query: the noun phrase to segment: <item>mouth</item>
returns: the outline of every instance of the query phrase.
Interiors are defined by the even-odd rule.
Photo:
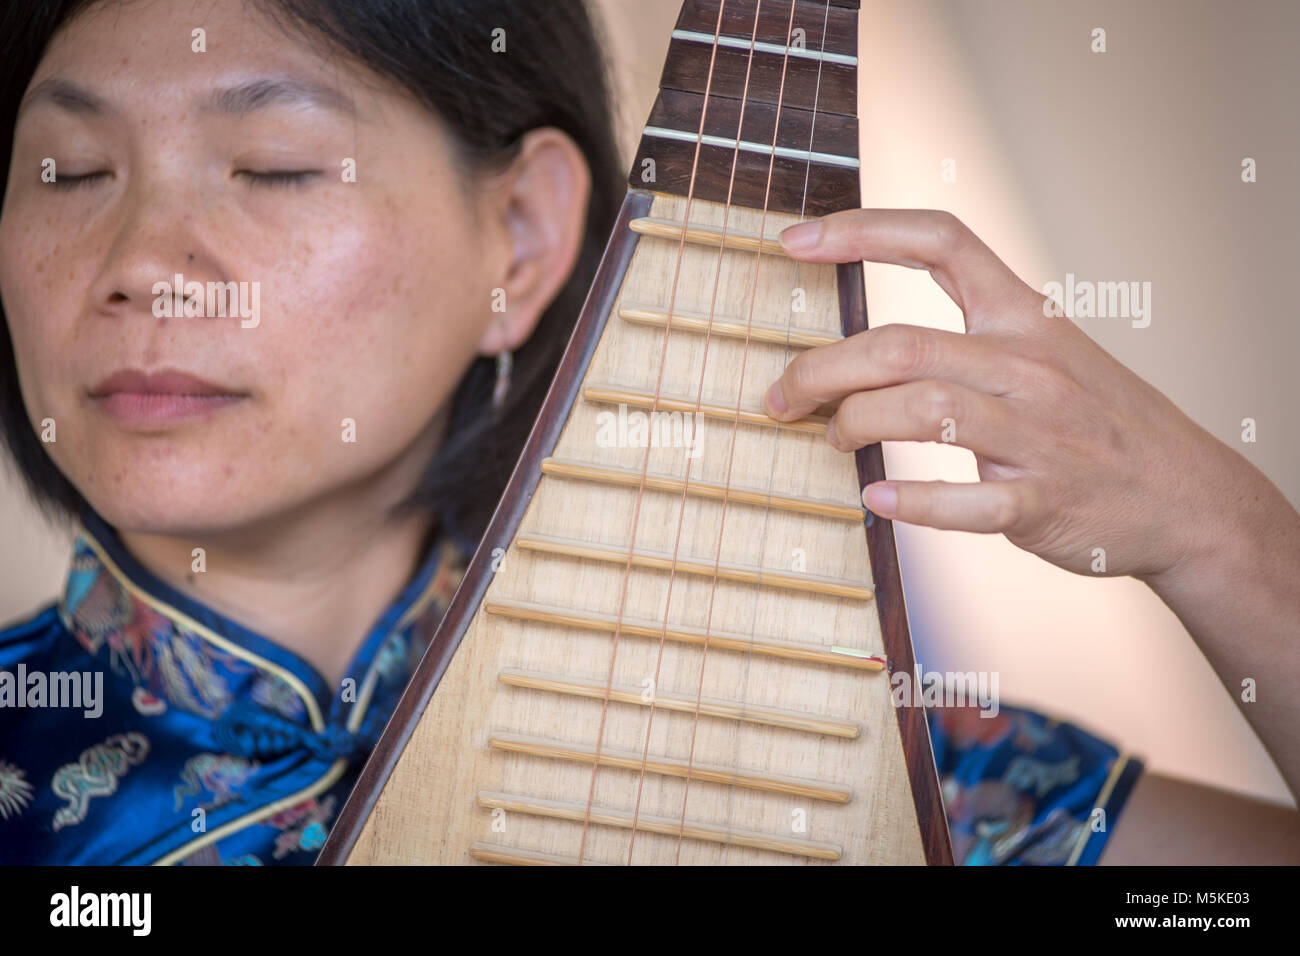
[[[186,372],[170,369],[149,373],[133,369],[116,371],[88,391],[87,397],[92,406],[120,425],[137,429],[157,429],[209,415],[248,399],[248,394],[216,384]]]

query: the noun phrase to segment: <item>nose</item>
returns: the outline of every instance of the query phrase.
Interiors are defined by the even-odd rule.
[[[92,301],[98,312],[121,318],[135,316],[155,321],[187,317],[186,302],[202,316],[203,295],[195,298],[192,292],[226,280],[214,251],[204,238],[202,202],[184,183],[137,182],[130,185],[119,200],[111,239],[100,270],[91,288]]]

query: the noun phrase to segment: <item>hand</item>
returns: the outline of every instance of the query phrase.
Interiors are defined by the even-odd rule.
[[[1005,534],[1012,543],[1070,571],[1153,578],[1211,547],[1225,531],[1225,500],[1239,493],[1242,477],[1264,478],[1245,461],[1190,420],[1172,402],[1109,355],[1068,319],[1050,316],[1047,298],[1018,278],[980,239],[951,214],[931,210],[848,210],[787,229],[780,239],[793,259],[831,264],[864,260],[925,269],[963,311],[966,335],[893,323],[800,354],[767,393],[768,414],[785,421],[801,418],[825,403],[840,402],[827,428],[827,441],[845,453],[880,440],[950,441],[975,453],[981,482],[969,483],[879,481],[863,491],[864,505],[879,516],[939,528]],[[1104,572],[1097,560],[1104,549]]]
[[[767,393],[768,412],[781,420],[798,419],[824,403],[839,402],[826,432],[831,445],[846,452],[882,440],[951,441],[974,452],[981,481],[971,484],[885,481],[864,488],[864,505],[882,517],[941,528],[1004,533],[1012,543],[1070,571],[1139,576],[1180,618],[1276,762],[1294,795],[1300,797],[1300,697],[1300,653],[1295,645],[1300,624],[1300,514],[1260,471],[1191,421],[1164,396],[1117,362],[1068,320],[1051,316],[1047,298],[1024,283],[957,219],[942,211],[850,210],[787,229],[781,240],[794,259],[826,263],[874,261],[927,269],[965,315],[966,335],[893,323],[799,355]],[[1105,550],[1104,572],[1095,563],[1098,548]]]

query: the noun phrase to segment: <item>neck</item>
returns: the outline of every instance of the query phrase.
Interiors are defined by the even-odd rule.
[[[391,507],[411,491],[437,445],[423,442],[399,463],[360,487],[351,487],[251,526],[204,532],[200,537],[151,534],[119,530],[120,539],[137,560],[163,581],[294,653],[316,669],[329,687],[336,689],[347,674],[348,665],[376,620],[400,593],[422,562],[434,518],[427,509],[394,516]],[[193,550],[200,543],[204,551],[202,572],[193,571]]]

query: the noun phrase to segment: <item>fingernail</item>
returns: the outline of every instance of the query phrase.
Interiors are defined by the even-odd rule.
[[[788,412],[788,407],[781,392],[779,382],[775,382],[769,389],[766,394],[765,399],[766,405],[770,415],[775,418],[779,418]]]
[[[896,487],[883,481],[868,486],[864,490],[862,496],[863,503],[866,508],[875,514],[886,518],[892,517],[896,511],[898,502],[898,496]]]
[[[809,250],[817,244],[822,227],[821,220],[815,220],[787,228],[780,235],[780,241],[785,249],[792,252],[800,252]]]
[[[830,445],[838,450],[839,449],[834,419],[833,418],[827,422],[826,431],[826,439]]]

